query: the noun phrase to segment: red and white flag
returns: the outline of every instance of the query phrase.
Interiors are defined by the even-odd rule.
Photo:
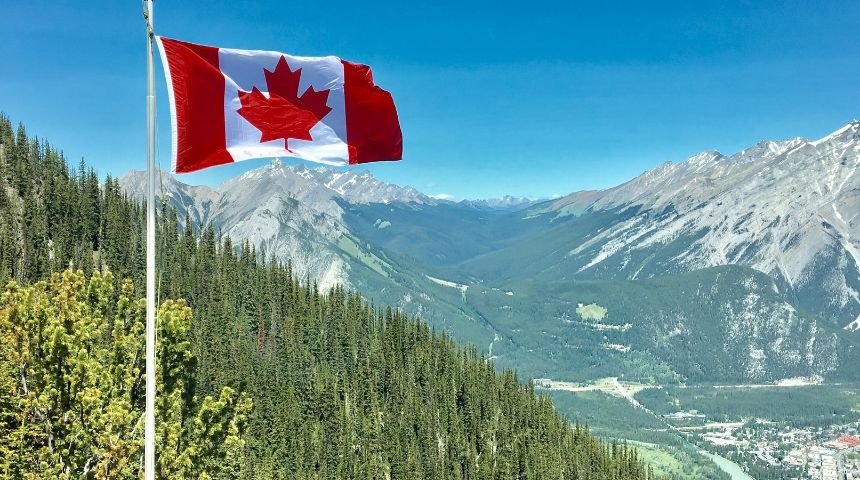
[[[402,136],[396,110],[391,95],[374,84],[370,68],[333,57],[299,57],[271,51],[241,50],[204,46],[157,36],[168,86],[173,132],[173,172],[182,173],[253,158],[291,156],[325,164],[342,165],[402,159]]]

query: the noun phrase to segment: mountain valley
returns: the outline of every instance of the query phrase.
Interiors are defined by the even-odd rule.
[[[297,271],[327,288],[339,282],[423,317],[461,340],[477,343],[500,366],[514,366],[529,376],[573,381],[613,376],[658,383],[713,382],[774,382],[785,378],[858,379],[860,371],[852,367],[860,359],[858,244],[860,125],[854,121],[821,140],[765,141],[731,156],[705,151],[681,163],[666,163],[610,190],[574,193],[558,199],[534,203],[525,199],[455,202],[433,198],[414,189],[387,184],[364,172],[286,165],[276,160],[215,188],[187,186],[168,174],[161,177],[164,197],[197,226],[211,224],[238,244],[248,242],[259,256],[290,260]],[[142,172],[133,172],[120,179],[120,185],[133,196],[142,196]],[[606,311],[599,321],[577,314],[581,306],[593,304]]]

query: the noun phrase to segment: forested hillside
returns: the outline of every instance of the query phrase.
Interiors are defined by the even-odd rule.
[[[183,310],[181,301],[166,303],[160,330],[176,349],[167,367],[181,366],[186,374],[162,377],[161,391],[174,392],[174,403],[161,405],[161,420],[184,426],[176,432],[161,431],[163,448],[194,444],[194,426],[220,425],[242,435],[241,452],[222,447],[226,433],[205,432],[193,456],[176,457],[195,467],[216,466],[194,474],[229,478],[368,479],[469,478],[636,479],[652,477],[631,448],[600,443],[584,427],[572,426],[554,412],[551,401],[519,382],[514,371],[499,372],[473,348],[461,348],[444,333],[436,333],[419,319],[364,301],[358,294],[337,288],[322,293],[311,281],[295,279],[290,264],[262,258],[248,245],[237,246],[210,227],[198,233],[175,211],[162,206],[159,222],[158,254],[160,299],[185,299],[194,312]],[[139,311],[121,315],[142,292],[144,272],[144,208],[121,193],[117,181],[109,177],[103,183],[83,163],[70,169],[61,153],[43,141],[28,138],[22,126],[14,130],[8,118],[0,118],[0,280],[27,286],[70,268],[83,274],[62,273],[27,290],[10,283],[3,298],[0,331],[0,453],[20,455],[13,468],[0,462],[1,476],[16,478],[133,478],[141,439],[142,395],[130,393],[140,382],[143,360],[137,355],[113,355],[113,372],[124,371],[130,378],[120,385],[127,430],[115,435],[129,440],[128,449],[109,450],[115,437],[81,436],[76,456],[58,445],[56,435],[72,435],[67,428],[87,406],[91,429],[118,416],[116,409],[92,409],[99,383],[90,383],[90,390],[73,390],[65,379],[83,375],[88,357],[101,349],[69,348],[77,342],[115,350],[140,336]],[[35,351],[53,351],[53,363],[24,364],[22,344]],[[194,408],[192,400],[208,397],[226,404],[239,400],[234,408]],[[69,307],[72,298],[70,320],[44,327],[56,312]],[[128,467],[108,476],[100,461],[128,462]],[[165,463],[163,455],[161,476],[168,479],[177,471]],[[40,403],[5,401],[16,396],[38,399]],[[26,384],[27,377],[61,380]],[[253,402],[247,420],[241,418]]]

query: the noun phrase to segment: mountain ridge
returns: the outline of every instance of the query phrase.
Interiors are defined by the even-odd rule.
[[[702,152],[684,162],[664,164],[614,188],[585,194],[577,192],[549,204],[539,204],[537,212],[561,215],[634,208],[654,215],[639,214],[597,234],[569,252],[570,257],[581,257],[576,267],[581,273],[607,261],[616,263],[627,278],[658,274],[658,268],[643,263],[630,270],[629,253],[656,245],[664,246],[676,240],[679,235],[702,235],[672,257],[673,265],[661,265],[669,269],[691,270],[724,264],[747,265],[775,277],[786,289],[799,290],[801,295],[815,296],[824,292],[812,293],[821,275],[816,263],[827,263],[840,272],[825,279],[834,298],[832,306],[817,306],[818,312],[837,316],[845,327],[856,323],[860,310],[858,292],[860,253],[860,225],[855,218],[860,209],[860,177],[855,173],[860,160],[860,123],[853,121],[816,142],[798,138],[777,142],[765,141],[728,157],[715,152]],[[622,267],[619,252],[629,255],[627,263]],[[597,252],[588,250],[598,244]]]
[[[766,381],[795,376],[852,376],[845,368],[860,341],[850,331],[860,327],[860,276],[856,262],[860,189],[855,172],[860,159],[856,121],[817,141],[796,138],[780,141],[765,140],[729,156],[713,151],[701,152],[680,163],[667,162],[609,190],[575,192],[563,198],[528,204],[512,198],[492,206],[490,202],[437,200],[414,189],[385,184],[368,173],[270,163],[208,190],[170,183],[168,196],[181,212],[188,201],[199,225],[210,223],[237,243],[249,241],[259,254],[291,260],[298,273],[316,279],[323,288],[340,282],[425,318],[459,338],[484,346],[500,365],[515,366],[532,375],[579,379],[584,372],[670,381],[701,380]],[[557,322],[576,317],[577,304],[598,301],[632,326],[627,330],[590,331],[590,326]],[[715,348],[699,359],[680,354],[703,332]],[[612,359],[620,371],[596,366],[575,370],[555,364],[563,357],[566,365]],[[686,278],[697,278],[703,288],[719,292],[705,297],[685,290]],[[119,181],[133,191],[141,181],[129,175]],[[547,345],[544,334],[566,346],[561,351]],[[746,333],[724,338],[721,328]],[[543,334],[525,335],[522,328],[540,329]],[[729,275],[708,270],[728,265]],[[634,298],[646,306],[630,305]]]

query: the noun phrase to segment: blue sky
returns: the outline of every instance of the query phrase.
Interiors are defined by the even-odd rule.
[[[542,197],[616,185],[664,161],[680,161],[701,150],[714,149],[730,154],[765,138],[821,137],[860,115],[860,36],[860,2],[622,2],[400,2],[285,2],[281,0],[155,0],[156,31],[165,36],[224,47],[277,50],[299,55],[334,55],[372,65],[377,83],[393,93],[404,133],[405,161],[362,166],[388,182],[412,185],[426,193],[478,199],[509,194]],[[85,1],[6,2],[0,32],[0,111],[61,148],[73,163],[83,157],[103,174],[117,175],[145,165],[145,41],[139,1]],[[215,184],[266,161],[251,161],[182,176],[185,182]],[[169,167],[169,114],[159,65],[160,158]]]

